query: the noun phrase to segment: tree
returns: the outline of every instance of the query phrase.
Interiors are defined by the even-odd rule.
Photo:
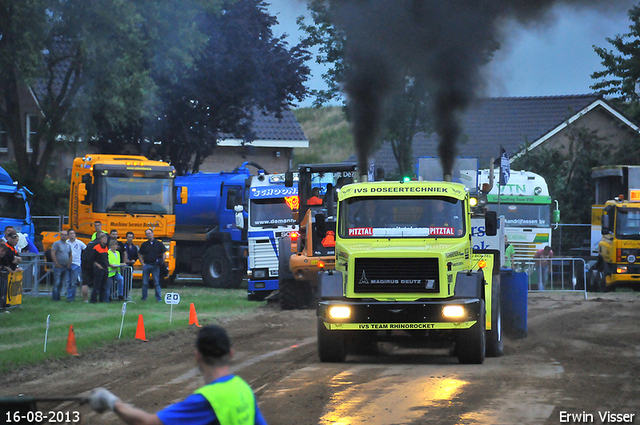
[[[91,139],[101,129],[111,130],[136,125],[156,104],[156,88],[149,69],[155,62],[155,52],[163,45],[158,41],[172,33],[158,34],[154,30],[172,26],[187,34],[179,40],[182,54],[175,59],[187,59],[192,49],[188,40],[194,38],[189,21],[185,19],[196,5],[195,1],[160,0],[152,3],[135,0],[112,1],[108,0],[85,1],[79,0],[0,0],[0,86],[2,90],[0,101],[0,123],[8,130],[20,176],[16,176],[36,194],[45,193],[44,183],[54,151],[66,142]],[[18,94],[23,87],[29,87],[36,93],[40,114],[35,132],[29,136],[30,153],[23,132]]]
[[[594,46],[594,50],[602,60],[602,65],[607,69],[592,73],[591,77],[599,81],[593,84],[591,88],[601,94],[613,97],[612,102],[624,110],[636,120],[640,120],[640,8],[640,4],[630,8],[629,15],[631,23],[629,33],[618,35],[612,38],[606,38],[607,42],[613,46],[616,51]]]

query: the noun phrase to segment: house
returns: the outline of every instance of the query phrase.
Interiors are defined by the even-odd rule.
[[[512,160],[523,152],[523,148],[526,144],[528,150],[534,150],[543,147],[563,149],[568,146],[568,137],[573,129],[580,127],[593,130],[608,143],[617,143],[631,137],[638,137],[640,127],[597,93],[584,95],[486,98],[478,100],[462,115],[461,123],[463,130],[462,140],[457,147],[457,155],[461,157],[479,157],[481,167],[487,167],[491,159],[499,157],[502,146]],[[437,157],[438,138],[436,134],[419,133],[414,137],[413,146],[414,165],[418,157]],[[397,165],[389,143],[384,143],[373,158],[376,167],[382,167],[388,175],[397,171]],[[355,156],[349,159],[355,160]]]
[[[283,172],[289,169],[295,148],[308,147],[309,143],[291,110],[284,109],[279,119],[273,114],[264,115],[256,110],[252,130],[254,137],[252,141],[246,141],[227,134],[222,136],[214,152],[200,167],[200,171],[209,172],[230,171],[247,161],[257,163],[269,173]],[[46,96],[46,87],[41,83],[37,83],[32,87],[22,87],[19,93],[23,132],[26,136],[28,154],[33,152],[29,135],[34,133],[38,120],[41,116],[38,100]],[[49,163],[47,172],[51,177],[59,179],[68,179],[74,158],[90,153],[95,153],[96,149],[82,142],[68,142],[60,143]],[[0,126],[0,164],[16,158],[6,130]],[[57,80],[53,83],[59,85],[61,81]]]

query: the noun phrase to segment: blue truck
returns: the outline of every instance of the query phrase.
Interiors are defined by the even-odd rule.
[[[284,188],[284,174],[269,175],[258,164],[247,162],[230,172],[187,174],[176,178],[176,186],[188,187],[189,203],[176,205],[176,225],[174,235],[176,243],[176,273],[199,273],[206,285],[218,288],[238,288],[249,271],[248,296],[249,300],[261,300],[278,288],[278,267],[277,238],[293,230],[295,223],[285,197],[291,202],[297,199],[297,188]],[[258,168],[257,175],[252,175],[248,166]]]
[[[35,241],[34,237],[35,233],[28,196],[34,195],[25,187],[21,186],[11,178],[7,171],[0,167],[0,233],[4,230],[6,226],[13,226],[18,233],[26,234],[28,238],[31,242]]]

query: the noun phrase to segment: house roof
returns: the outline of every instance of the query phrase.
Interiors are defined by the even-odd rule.
[[[218,142],[218,146],[240,146],[244,144],[259,147],[309,147],[309,142],[291,110],[287,108],[282,111],[281,118],[277,118],[272,112],[266,115],[256,110],[253,114],[254,118],[252,126],[252,131],[255,136],[254,140],[247,143],[241,138],[228,134],[223,134]]]
[[[457,145],[457,155],[463,157],[478,157],[482,166],[487,165],[492,157],[499,157],[501,145],[511,158],[522,149],[524,143],[530,144],[530,148],[537,146],[584,114],[597,107],[602,107],[635,131],[639,130],[636,125],[597,94],[584,94],[586,95],[487,98],[478,100],[462,116],[463,142]],[[434,133],[418,133],[414,138],[413,147],[414,163],[417,163],[417,158],[425,156],[437,156],[438,136]],[[393,172],[398,168],[389,143],[384,143],[375,154],[374,159],[376,166],[381,166],[388,172]],[[348,161],[356,160],[353,155]]]

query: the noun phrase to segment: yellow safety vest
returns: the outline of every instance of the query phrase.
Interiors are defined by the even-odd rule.
[[[204,386],[195,391],[194,394],[200,394],[205,397],[212,407],[218,420],[221,425],[252,425],[255,423],[256,405],[254,394],[250,386],[241,377],[236,376],[225,382],[220,382]]]

